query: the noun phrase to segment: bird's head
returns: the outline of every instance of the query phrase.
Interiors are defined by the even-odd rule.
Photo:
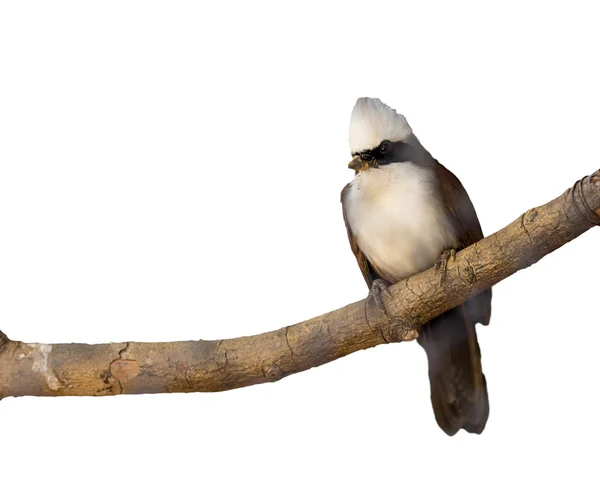
[[[370,98],[364,97],[357,100],[351,115],[349,137],[350,147],[353,158],[348,167],[357,172],[379,167],[383,165],[412,161],[414,157],[416,148],[411,144],[412,140],[416,140],[412,134],[412,130],[405,117],[376,98]]]

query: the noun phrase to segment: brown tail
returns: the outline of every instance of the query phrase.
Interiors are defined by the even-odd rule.
[[[481,356],[475,329],[475,323],[468,315],[467,306],[462,305],[446,312],[431,321],[423,327],[418,340],[425,350],[428,357],[431,399],[437,423],[446,434],[453,436],[461,427],[471,433],[482,433],[489,414],[489,406],[486,382],[481,365]]]

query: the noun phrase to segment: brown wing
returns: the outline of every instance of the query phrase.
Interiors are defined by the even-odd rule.
[[[346,205],[345,200],[348,194],[348,191],[350,187],[350,183],[343,188],[341,195],[341,200],[344,219],[351,248],[356,258],[362,274],[369,288],[371,288],[374,280],[378,279],[380,277],[371,265],[364,254],[359,247],[356,239],[349,224],[346,213]]]
[[[481,227],[474,207],[466,191],[457,177],[440,163],[435,165],[434,169],[440,188],[444,208],[451,217],[458,235],[460,247],[455,250],[460,250],[482,239],[483,235]]]
[[[464,187],[456,176],[441,164],[437,163],[434,167],[435,174],[439,183],[442,200],[445,210],[452,220],[458,239],[458,246],[457,251],[467,247],[482,239],[483,235],[482,229],[474,207]],[[491,310],[491,301],[492,293],[490,288],[471,299],[467,304],[469,315],[477,322],[488,325],[490,320]]]
[[[433,319],[422,328],[418,340],[425,350],[428,358],[431,398],[435,416],[439,426],[448,434],[453,436],[461,427],[472,433],[482,433],[489,414],[489,404],[486,381],[482,370],[481,355],[476,332],[476,322],[488,325],[491,312],[491,290],[486,290],[463,304],[452,309]],[[483,238],[481,227],[474,208],[466,191],[458,179],[448,170],[439,163],[434,166],[445,211],[453,223],[458,240],[457,250],[464,248]]]

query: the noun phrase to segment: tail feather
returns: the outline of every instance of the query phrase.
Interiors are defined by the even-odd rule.
[[[431,321],[423,327],[418,340],[425,350],[428,358],[432,406],[439,426],[449,435],[453,435],[461,428],[471,433],[482,433],[489,414],[489,404],[485,377],[482,371],[481,356],[475,329],[476,322],[471,319],[466,305],[462,305],[446,312]]]

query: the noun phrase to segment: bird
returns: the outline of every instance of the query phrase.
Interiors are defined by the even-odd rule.
[[[458,251],[483,239],[483,232],[474,206],[459,179],[428,152],[414,134],[404,115],[400,114],[377,98],[362,97],[357,100],[350,117],[349,138],[352,159],[348,166],[355,172],[354,179],[343,188],[341,198],[344,219],[351,248],[366,282],[378,303],[382,303],[379,293],[387,287],[438,264],[445,264]],[[490,320],[492,292],[489,288],[461,305],[447,311],[422,326],[417,339],[427,355],[431,402],[435,418],[440,428],[451,437],[461,429],[479,435],[484,429],[489,415],[489,403],[486,379],[482,371],[481,354],[476,332],[476,323],[488,325]]]

